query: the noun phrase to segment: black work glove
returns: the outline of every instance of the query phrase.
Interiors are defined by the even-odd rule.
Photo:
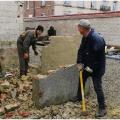
[[[38,53],[37,50],[36,52],[35,50],[34,53],[37,57]]]

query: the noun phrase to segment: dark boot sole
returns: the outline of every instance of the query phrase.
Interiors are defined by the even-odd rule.
[[[103,113],[105,114],[101,116],[97,115],[99,116],[95,115],[95,118],[99,119],[102,118],[102,120],[105,116],[106,118],[107,113]]]

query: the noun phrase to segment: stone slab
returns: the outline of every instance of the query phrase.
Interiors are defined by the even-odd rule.
[[[76,97],[78,88],[79,78],[79,74],[78,70],[76,66],[72,66],[67,68],[66,69],[62,68],[54,73],[49,75],[47,78],[38,80],[34,80],[33,83],[33,101],[34,101],[37,108],[45,106],[48,106],[52,104],[59,104],[67,101],[72,99]]]

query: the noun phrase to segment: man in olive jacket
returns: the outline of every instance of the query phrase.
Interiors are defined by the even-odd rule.
[[[19,59],[20,69],[20,77],[23,75],[27,75],[28,69],[29,55],[29,49],[31,45],[34,51],[35,55],[39,55],[38,54],[36,50],[36,41],[39,36],[43,33],[44,29],[40,24],[36,29],[35,31],[29,31],[29,30],[22,33],[17,40],[17,46]]]
[[[83,70],[83,82],[85,87],[85,83],[88,77],[91,76],[93,81],[94,89],[97,95],[98,104],[99,104],[98,112],[96,113],[96,117],[101,117],[105,115],[106,114],[105,101],[104,95],[102,87],[102,76],[104,75],[105,71],[105,42],[102,36],[91,28],[91,26],[89,20],[83,19],[82,19],[78,25],[78,30],[83,37],[82,38],[81,44],[79,49],[78,51],[77,62],[77,66],[79,70]],[[78,96],[79,100],[81,100],[81,96],[80,87],[79,85]]]

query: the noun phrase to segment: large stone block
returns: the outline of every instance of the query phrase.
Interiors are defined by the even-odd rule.
[[[65,66],[63,65],[75,64],[76,62],[77,57],[77,53],[81,40],[81,36],[77,35],[79,36],[59,36],[51,37],[51,43],[47,46],[43,47],[41,53],[42,57],[41,55],[41,72],[43,73],[47,73],[47,71],[52,69],[56,69],[60,66],[62,65]]]
[[[43,79],[38,80],[34,80],[33,83],[33,101],[34,101],[37,108],[50,105],[51,104],[57,104],[65,102],[72,99],[76,97],[78,88],[79,77],[79,73],[77,68],[75,67],[77,66],[73,66],[71,67],[65,68],[67,69],[62,68],[54,73]]]
[[[78,89],[79,81],[79,73],[77,67],[74,65],[66,68],[62,68],[56,71],[55,73],[51,74],[47,77],[43,79],[38,80],[34,80],[33,83],[33,101],[34,101],[37,108],[38,108],[51,105],[52,104],[58,104],[66,102],[75,98],[76,98]],[[87,88],[85,88],[88,92],[89,85],[88,87],[89,82],[88,84],[87,82]]]

